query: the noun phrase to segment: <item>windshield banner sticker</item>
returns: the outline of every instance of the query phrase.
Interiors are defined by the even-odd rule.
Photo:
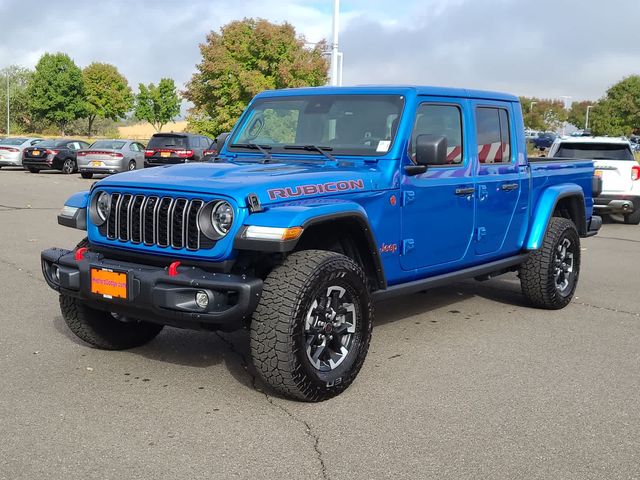
[[[280,198],[289,198],[313,195],[324,193],[339,192],[345,191],[360,190],[364,190],[364,182],[361,178],[356,180],[352,180],[333,182],[329,182],[321,184],[311,184],[292,187],[269,189],[267,192],[271,201]]]

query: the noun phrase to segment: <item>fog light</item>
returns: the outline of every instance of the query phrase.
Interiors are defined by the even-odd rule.
[[[205,309],[208,307],[209,302],[209,298],[206,292],[202,291],[198,291],[196,294],[195,299],[196,303],[200,308]]]
[[[58,284],[60,283],[59,271],[59,267],[56,265],[52,265],[51,270],[51,275],[54,282]]]

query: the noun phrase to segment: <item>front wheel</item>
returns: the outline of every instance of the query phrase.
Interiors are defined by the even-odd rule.
[[[62,168],[62,172],[65,174],[72,174],[76,169],[76,165],[75,161],[71,159],[68,159],[64,161]]]
[[[322,401],[341,393],[354,381],[366,357],[371,336],[373,316],[373,306],[365,275],[360,266],[346,256],[329,251],[310,250],[293,253],[265,279],[261,300],[251,322],[251,351],[253,362],[260,377],[271,387],[282,395],[303,401]]]
[[[95,347],[107,350],[122,350],[136,347],[146,344],[157,336],[163,328],[163,325],[156,324],[135,319],[88,307],[81,300],[61,294],[60,299],[61,311],[65,322],[68,327],[77,337]]]
[[[547,309],[560,309],[569,304],[575,292],[577,286],[580,269],[580,239],[574,223],[566,218],[552,217],[549,223],[541,248],[531,253],[530,257],[520,268],[519,273],[523,295],[535,306]]]
[[[128,170],[131,171],[136,170],[136,162],[133,160],[131,160],[128,165]]]

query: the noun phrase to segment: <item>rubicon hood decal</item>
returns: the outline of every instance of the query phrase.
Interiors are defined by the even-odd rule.
[[[267,190],[268,195],[270,200],[290,198],[342,191],[364,190],[364,179],[357,179],[355,180],[326,182],[321,184],[314,184],[300,185],[295,187],[275,188]]]

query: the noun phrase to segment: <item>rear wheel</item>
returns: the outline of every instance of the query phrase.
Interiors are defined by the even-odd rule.
[[[636,225],[640,224],[640,209],[637,210],[633,212],[634,213],[624,215],[624,223],[627,224]]]
[[[39,173],[39,169],[31,167],[29,167],[27,168],[30,173]]]
[[[132,159],[129,163],[128,168],[129,172],[130,171],[136,170],[136,162],[133,160]]]
[[[345,256],[334,252],[309,250],[294,253],[271,272],[265,281],[261,298],[251,324],[251,352],[254,365],[261,378],[276,391],[288,397],[308,401],[321,401],[341,393],[354,381],[366,357],[371,336],[373,308],[365,274],[357,263]]]
[[[62,172],[65,174],[72,174],[76,169],[76,162],[72,159],[68,159],[64,161],[62,168]]]
[[[136,347],[146,344],[158,335],[163,328],[163,325],[156,324],[118,315],[88,307],[81,301],[70,296],[60,295],[60,305],[63,317],[67,326],[77,337],[95,347],[107,350],[122,350]]]
[[[521,282],[522,292],[531,303],[538,307],[548,309],[560,309],[569,304],[574,294],[578,280],[580,268],[580,239],[576,228],[573,222],[565,218],[553,217],[550,221],[541,248],[533,252],[525,263],[521,265],[519,273]]]
[[[81,172],[81,177],[84,179],[89,179],[93,178],[93,173],[91,172]]]

